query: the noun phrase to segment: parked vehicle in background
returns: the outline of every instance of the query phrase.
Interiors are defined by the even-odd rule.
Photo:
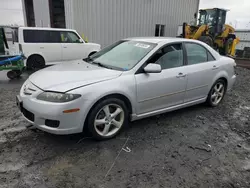
[[[42,68],[46,65],[55,64],[65,61],[73,60],[86,58],[91,55],[100,50],[100,45],[93,43],[86,43],[81,37],[75,30],[67,29],[44,28],[32,27],[19,27],[13,31],[13,41],[15,48],[11,48],[12,50],[16,50],[24,54],[27,59],[24,63],[28,68],[33,69],[37,69]]]
[[[56,134],[68,134],[82,132],[87,127],[95,139],[108,139],[113,137],[119,133],[123,127],[125,127],[129,120],[135,120],[205,102],[211,106],[217,106],[222,100],[227,90],[231,89],[235,81],[236,77],[234,70],[235,63],[233,59],[221,56],[207,44],[196,40],[176,38],[132,38],[120,41],[98,52],[84,60],[80,60],[70,63],[66,63],[46,68],[31,75],[23,85],[20,91],[20,96],[17,96],[17,103],[26,120],[33,124],[39,129]]]

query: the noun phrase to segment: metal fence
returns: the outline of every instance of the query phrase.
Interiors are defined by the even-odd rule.
[[[243,58],[250,59],[250,30],[236,30],[235,33],[238,38],[239,36],[240,41],[238,45],[236,47],[236,57],[239,58]]]

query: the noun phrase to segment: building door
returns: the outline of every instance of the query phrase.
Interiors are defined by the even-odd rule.
[[[165,25],[157,24],[156,23],[155,30],[155,36],[164,36],[165,34]]]
[[[51,25],[52,28],[66,28],[65,15],[64,0],[49,0],[50,15]]]

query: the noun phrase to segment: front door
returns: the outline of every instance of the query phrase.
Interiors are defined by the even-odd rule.
[[[141,114],[181,104],[184,102],[185,91],[187,82],[187,78],[185,68],[182,63],[184,62],[182,44],[174,44],[163,47],[159,50],[149,59],[148,63],[156,63],[161,65],[162,69],[162,73],[144,73],[144,72],[136,74],[135,77],[137,88],[137,115]]]
[[[81,40],[79,36],[74,32],[70,31],[63,31],[62,33],[61,31],[62,49],[62,57],[64,61],[80,59],[86,58],[89,54],[87,54],[88,52],[88,45],[82,41]]]

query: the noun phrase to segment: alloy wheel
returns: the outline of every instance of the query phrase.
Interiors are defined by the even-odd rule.
[[[215,84],[212,90],[211,101],[214,105],[216,105],[220,103],[224,95],[225,89],[224,84],[220,82],[217,82],[219,83]]]
[[[116,104],[107,104],[109,105],[105,105],[97,114],[94,121],[94,127],[97,133],[101,136],[109,137],[117,133],[121,128],[124,122],[125,113],[122,107]]]

